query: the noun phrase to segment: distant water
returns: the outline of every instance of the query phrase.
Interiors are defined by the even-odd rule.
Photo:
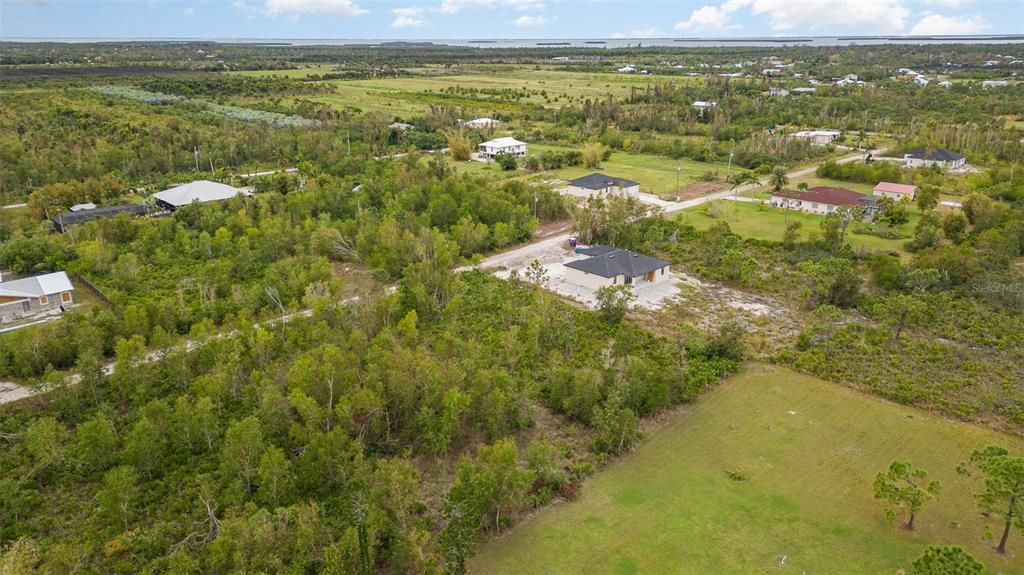
[[[57,42],[80,43],[112,42],[210,42],[237,44],[312,46],[318,45],[339,46],[349,45],[370,46],[425,46],[432,45],[489,48],[584,48],[607,49],[649,47],[713,47],[736,46],[754,47],[882,45],[889,44],[917,45],[926,44],[993,44],[1024,43],[1024,35],[972,35],[968,36],[822,36],[788,37],[712,38],[669,38],[623,39],[617,38],[599,39],[450,39],[395,40],[367,39],[209,38],[18,38],[7,37],[6,41],[21,42]]]

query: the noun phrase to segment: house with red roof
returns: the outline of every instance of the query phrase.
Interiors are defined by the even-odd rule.
[[[773,207],[779,207],[797,210],[809,213],[824,215],[832,213],[841,206],[851,206],[862,207],[870,211],[875,204],[871,197],[844,188],[821,186],[817,186],[804,191],[797,191],[787,190],[772,194],[770,202]]]
[[[874,197],[887,197],[896,201],[906,198],[912,202],[915,198],[917,189],[916,185],[885,182],[879,182],[873,190]]]

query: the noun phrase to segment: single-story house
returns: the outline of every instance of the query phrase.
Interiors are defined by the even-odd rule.
[[[917,185],[907,184],[902,184],[887,182],[880,182],[873,188],[873,195],[877,197],[887,197],[897,201],[906,198],[911,201],[915,199],[917,189]]]
[[[67,274],[63,271],[43,275],[7,281],[0,281],[0,323],[6,323],[58,308],[62,306],[67,307],[73,304],[72,293],[74,288]]]
[[[477,119],[466,121],[461,124],[471,128],[479,129],[492,128],[496,126],[500,123],[500,121],[492,118],[477,118]]]
[[[1008,80],[983,80],[981,85],[983,89],[986,89],[996,87],[1005,87],[1009,85]]]
[[[770,87],[769,94],[770,97],[785,97],[789,95],[789,91],[781,87]]]
[[[478,148],[479,155],[484,158],[488,158],[492,159],[499,155],[504,154],[510,155],[514,157],[522,157],[527,156],[527,144],[511,137],[503,137],[481,143]]]
[[[815,214],[826,215],[831,213],[841,206],[853,206],[868,207],[865,199],[870,197],[851,190],[842,188],[819,186],[803,191],[782,191],[771,195],[770,203],[774,207],[781,207]]]
[[[783,72],[781,69],[773,68],[762,69],[762,75],[767,76],[781,76]]]
[[[199,180],[156,193],[152,196],[159,206],[171,210],[196,203],[201,203],[231,199],[239,195],[248,196],[252,193],[225,184],[203,180]]]
[[[566,263],[565,282],[595,290],[608,286],[619,285],[642,285],[650,283],[659,283],[670,279],[669,267],[670,262],[628,250],[599,245],[577,251],[586,257]]]
[[[627,179],[610,176],[599,173],[593,173],[569,181],[568,192],[578,195],[588,195],[600,192],[635,194],[639,193],[639,183]]]
[[[810,94],[816,92],[816,88],[810,87],[798,87],[791,90],[795,94]]]
[[[636,71],[636,68],[628,65],[617,69],[617,72],[622,73],[632,73]]]
[[[706,110],[712,110],[718,107],[717,102],[709,101],[695,101],[692,105],[693,108],[697,110],[703,114]]]
[[[405,132],[407,130],[414,129],[414,126],[410,124],[401,122],[396,122],[389,125],[389,129],[393,131],[401,132]]]
[[[147,211],[145,205],[135,204],[124,204],[112,206],[95,207],[91,209],[85,209],[75,210],[58,214],[51,217],[51,220],[54,224],[54,229],[59,232],[66,232],[69,226],[103,218],[113,217],[121,213],[125,213],[131,216],[138,216],[145,215]]]
[[[805,140],[811,143],[819,145],[824,145],[832,142],[839,138],[843,132],[834,130],[803,130],[792,134],[792,137]]]
[[[927,149],[919,148],[904,154],[905,164],[906,168],[911,168],[930,167],[937,166],[941,168],[954,169],[963,167],[966,163],[966,158],[963,154],[943,149]]]

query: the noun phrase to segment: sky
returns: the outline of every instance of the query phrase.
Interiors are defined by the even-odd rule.
[[[58,38],[199,38],[449,39],[714,37],[868,35],[1024,34],[1024,0],[723,0],[719,1],[633,0],[0,0],[0,39],[35,37]]]

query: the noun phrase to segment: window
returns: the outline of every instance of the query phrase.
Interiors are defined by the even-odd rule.
[[[665,269],[663,266],[660,271],[660,275],[664,275],[665,273]]]
[[[61,295],[61,301],[64,303],[69,303],[72,301],[70,292],[63,292]]]
[[[39,304],[42,305],[48,305],[48,297],[45,295],[41,295],[39,298]]]
[[[616,276],[614,277],[613,278],[613,285],[617,285],[617,276]]]
[[[812,203],[812,208],[814,209],[818,209],[819,206],[818,203]]]

